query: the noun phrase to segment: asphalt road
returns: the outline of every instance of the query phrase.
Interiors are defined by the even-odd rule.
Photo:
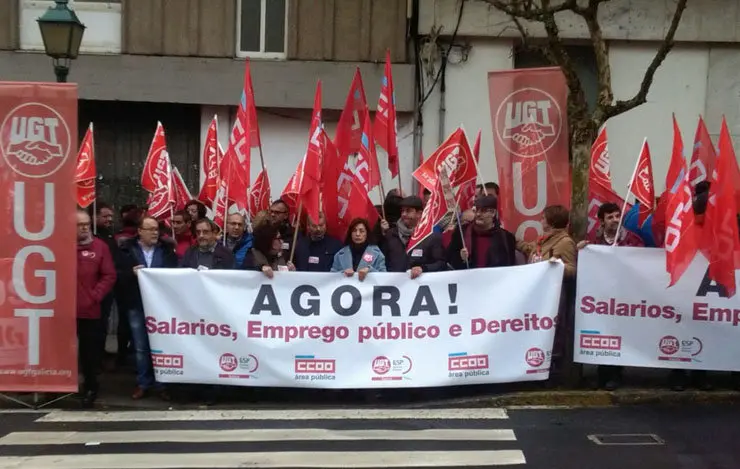
[[[124,469],[273,467],[278,468],[378,468],[382,467],[566,469],[737,469],[740,465],[740,408],[698,406],[686,408],[637,407],[633,408],[533,410],[469,409],[346,409],[229,411],[225,410],[181,411],[0,413],[0,469]]]

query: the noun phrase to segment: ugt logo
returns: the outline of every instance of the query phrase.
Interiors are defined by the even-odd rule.
[[[549,94],[537,88],[523,88],[508,95],[499,106],[495,119],[496,136],[504,147],[512,154],[522,158],[533,158],[545,154],[553,147],[560,137],[562,122],[562,113],[555,99]]]
[[[69,128],[60,114],[54,109],[44,104],[38,103],[26,103],[15,108],[6,115],[0,127],[0,151],[9,167],[18,174],[30,178],[41,178],[53,174],[61,168],[69,155],[71,148],[71,141]]]

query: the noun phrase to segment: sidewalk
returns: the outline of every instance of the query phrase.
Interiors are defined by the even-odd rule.
[[[600,407],[618,405],[664,404],[677,405],[699,403],[740,403],[740,392],[730,390],[729,373],[710,373],[710,381],[716,386],[714,391],[698,391],[691,389],[681,392],[672,391],[666,386],[667,370],[633,368],[625,370],[625,387],[614,392],[588,389],[548,389],[546,383],[516,383],[501,385],[479,385],[424,389],[361,390],[346,391],[293,388],[263,388],[225,387],[219,403],[211,408],[217,409],[274,408],[306,408],[348,406],[420,408],[437,407],[520,407],[524,406],[571,407]],[[156,410],[205,408],[199,400],[189,398],[193,386],[175,385],[169,387],[173,399],[169,403],[155,397],[134,401],[129,397],[135,385],[133,371],[114,372],[100,375],[101,392],[95,408],[103,410]],[[44,408],[49,409],[79,409],[79,403],[73,396]],[[23,409],[17,404],[0,398],[0,409]],[[29,403],[33,403],[33,394],[13,396]],[[53,396],[41,397],[41,404]],[[587,378],[593,370],[586,370]]]

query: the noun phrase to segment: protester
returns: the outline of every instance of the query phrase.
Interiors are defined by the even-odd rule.
[[[239,213],[233,213],[228,216],[226,224],[226,231],[225,246],[233,253],[235,260],[235,265],[241,266],[247,253],[252,246],[253,240],[252,234],[247,232],[247,225],[245,216]]]
[[[176,252],[179,259],[182,259],[186,251],[194,245],[195,239],[193,235],[192,218],[187,210],[182,210],[175,213],[172,219],[172,227],[176,244]]]
[[[260,225],[271,221],[271,215],[269,210],[263,210],[259,211],[253,219],[251,225],[252,233],[256,227]]]
[[[153,389],[157,390],[161,398],[169,401],[169,396],[155,379],[151,358],[151,353],[146,326],[142,300],[137,277],[140,269],[145,268],[168,268],[177,267],[178,263],[174,245],[171,241],[161,238],[159,232],[159,223],[154,217],[146,216],[140,220],[137,237],[127,241],[121,246],[122,260],[118,274],[122,284],[120,290],[122,303],[128,316],[136,358],[137,386],[132,395],[132,399],[140,399],[144,397]]]
[[[410,196],[403,199],[400,204],[401,210],[401,216],[396,225],[387,231],[382,249],[385,256],[387,272],[403,272],[410,271],[411,279],[416,278],[423,272],[437,272],[446,270],[447,264],[445,252],[442,243],[442,239],[439,233],[433,233],[418,244],[408,253],[407,249],[410,239],[421,218],[424,206],[423,201],[417,196]]]
[[[307,235],[299,237],[296,245],[295,256],[295,263],[297,271],[310,272],[330,272],[335,254],[342,248],[341,242],[326,234],[326,221],[324,213],[319,213],[318,222],[314,223],[310,218],[307,221]]]
[[[197,200],[190,200],[185,207],[185,210],[190,214],[191,220],[199,220],[207,217],[207,209],[204,204]]]
[[[90,213],[94,213],[94,220],[95,226],[94,235],[106,244],[113,260],[114,265],[118,262],[119,252],[114,230],[114,212],[111,206],[104,202],[100,201],[94,205],[95,211],[91,210]],[[100,305],[101,315],[100,319],[99,346],[101,357],[105,356],[105,350],[109,321],[115,299],[114,291],[112,289],[105,297]],[[100,363],[102,366],[102,359]]]
[[[231,250],[224,246],[218,243],[216,224],[208,218],[205,218],[197,221],[194,225],[194,230],[196,237],[196,244],[187,250],[181,260],[180,266],[184,268],[190,268],[198,270],[208,270],[233,269],[235,265],[235,259]]]
[[[114,289],[114,295],[118,313],[117,342],[117,351],[115,363],[116,368],[124,366],[131,352],[131,333],[124,299],[125,291],[122,291],[122,284],[119,278]],[[121,209],[121,230],[114,236],[117,244],[115,261],[117,271],[120,271],[121,254],[120,247],[138,235],[138,228],[141,216],[141,210],[134,205],[124,205]]]
[[[264,273],[266,277],[272,279],[274,275],[274,271],[294,271],[295,267],[289,260],[286,253],[283,249],[284,241],[280,232],[280,225],[271,222],[264,223],[255,228],[253,235],[253,246],[246,255],[241,268],[245,270],[255,270]]]
[[[462,232],[458,226],[452,236],[447,252],[448,263],[456,270],[471,268],[500,267],[516,265],[516,240],[513,234],[502,228],[499,221],[497,208],[498,204],[497,198],[492,195],[485,195],[475,200],[475,217],[473,222],[462,226]]]
[[[543,211],[542,224],[544,234],[535,242],[517,241],[517,249],[525,254],[527,262],[531,263],[555,259],[561,260],[565,266],[564,277],[569,278],[575,278],[576,272],[576,244],[567,232],[569,221],[569,211],[562,205],[547,206]]]
[[[81,372],[84,378],[84,382],[82,391],[83,405],[89,407],[93,405],[96,399],[98,391],[97,372],[102,358],[100,344],[101,316],[101,303],[111,292],[116,281],[116,272],[111,253],[105,242],[92,236],[91,229],[91,220],[89,214],[81,209],[77,211],[77,326],[78,344]]]
[[[380,248],[372,242],[369,223],[366,219],[356,218],[350,222],[348,229],[344,247],[335,254],[331,272],[343,272],[345,276],[352,277],[356,272],[360,281],[364,281],[369,272],[386,272],[385,258]]]
[[[597,213],[597,217],[600,224],[594,244],[603,245],[612,245],[630,247],[644,247],[644,244],[640,237],[619,226],[621,211],[620,207],[614,203],[609,202],[601,205]],[[582,248],[589,243],[585,240],[578,243],[578,249]],[[619,233],[616,232],[619,228]]]
[[[290,253],[292,245],[294,233],[294,228],[290,225],[289,220],[290,213],[288,205],[282,200],[278,199],[277,201],[273,202],[270,208],[270,217],[272,223],[278,226],[282,240],[282,250]]]

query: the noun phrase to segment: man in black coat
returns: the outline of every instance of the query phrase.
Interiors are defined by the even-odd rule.
[[[180,263],[181,267],[199,270],[208,270],[231,269],[235,268],[235,259],[231,250],[218,243],[216,223],[207,218],[203,218],[195,223],[194,228],[197,244],[189,248],[185,253]]]
[[[299,236],[296,247],[295,254],[295,265],[297,271],[310,272],[330,272],[334,256],[343,246],[341,242],[326,234],[326,222],[324,214],[320,212],[318,222],[314,223],[309,217],[308,222],[308,231],[307,236]]]
[[[396,224],[387,231],[382,245],[388,272],[405,272],[410,270],[411,278],[416,278],[423,272],[437,272],[446,270],[446,259],[441,234],[434,232],[407,252],[408,242],[422,217],[424,203],[418,196],[409,196],[400,201],[401,215]]]
[[[498,201],[494,195],[484,195],[475,201],[476,212],[473,222],[463,225],[461,234],[460,227],[456,228],[447,250],[448,263],[456,270],[471,268],[499,267],[516,265],[516,240],[514,235],[500,226],[497,209]]]

